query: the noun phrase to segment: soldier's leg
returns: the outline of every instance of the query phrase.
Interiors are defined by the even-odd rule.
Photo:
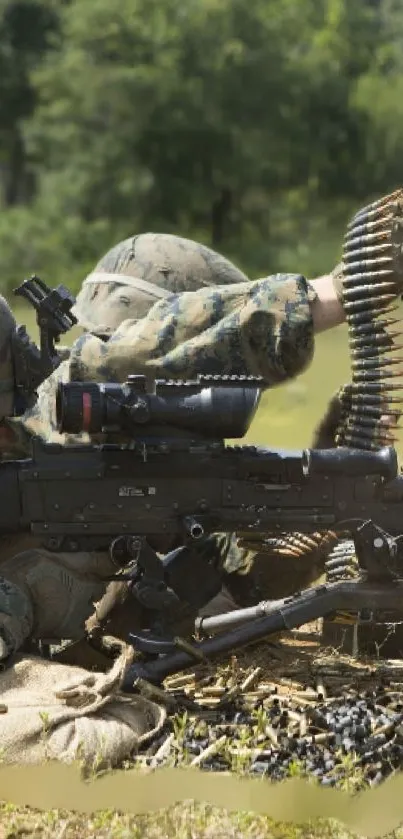
[[[103,596],[108,579],[116,570],[107,553],[52,553],[43,549],[30,549],[1,563],[0,600],[0,636],[3,640],[2,658],[14,653],[29,639],[77,639],[84,636],[85,622],[94,610],[94,602]]]

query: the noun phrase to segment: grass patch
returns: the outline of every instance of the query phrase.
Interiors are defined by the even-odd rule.
[[[50,839],[84,839],[95,836],[99,839],[163,839],[170,836],[179,839],[240,839],[244,837],[251,839],[325,839],[348,839],[354,835],[335,821],[320,821],[299,825],[275,822],[266,817],[241,812],[234,814],[206,805],[184,802],[172,808],[144,816],[130,816],[109,811],[100,812],[90,818],[55,810],[42,812],[26,808],[16,808],[9,804],[0,805],[0,839],[15,839],[24,837]],[[390,839],[400,839],[400,834],[389,834]]]

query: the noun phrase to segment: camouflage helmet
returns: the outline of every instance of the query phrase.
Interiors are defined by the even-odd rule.
[[[146,316],[150,308],[159,300],[184,291],[194,291],[204,286],[245,282],[248,278],[238,268],[225,258],[211,249],[192,240],[168,234],[146,233],[126,239],[107,252],[84,281],[73,310],[82,328],[99,335],[109,335],[126,319],[138,320]]]
[[[12,312],[7,302],[4,297],[0,296],[0,422],[6,417],[12,416],[14,411],[15,385],[11,337],[16,327],[16,322]]]

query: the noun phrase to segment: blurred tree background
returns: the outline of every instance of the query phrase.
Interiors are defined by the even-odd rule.
[[[231,257],[252,277],[284,269],[299,270],[309,275],[331,268],[340,255],[341,240],[348,217],[358,207],[402,182],[403,114],[403,4],[397,0],[155,0],[1,0],[0,9],[0,290],[7,293],[27,275],[37,271],[49,285],[65,281],[74,291],[85,274],[108,247],[133,233],[149,230],[173,232],[199,239]]]

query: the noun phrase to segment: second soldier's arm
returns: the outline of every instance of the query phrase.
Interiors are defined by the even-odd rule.
[[[315,315],[318,305],[317,290],[300,275],[276,275],[255,281],[225,286],[203,288],[197,291],[175,294],[155,304],[146,317],[139,321],[125,321],[106,344],[91,334],[84,334],[74,345],[70,361],[70,376],[75,380],[120,381],[132,372],[158,378],[193,378],[199,374],[222,375],[247,375],[262,376],[268,386],[278,384],[300,374],[311,361],[314,351]]]
[[[331,278],[321,278],[310,283],[301,275],[280,274],[258,280],[220,286],[204,287],[196,291],[174,294],[156,303],[142,320],[125,320],[107,342],[87,332],[73,344],[70,355],[39,389],[39,400],[17,424],[30,434],[38,433],[47,440],[69,442],[57,433],[55,405],[56,390],[59,381],[123,381],[131,374],[146,374],[149,378],[190,379],[200,374],[217,375],[245,375],[262,376],[267,386],[273,386],[299,375],[309,364],[313,357],[315,332],[339,323],[341,307],[334,292]]]

